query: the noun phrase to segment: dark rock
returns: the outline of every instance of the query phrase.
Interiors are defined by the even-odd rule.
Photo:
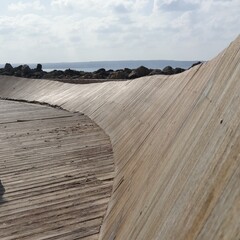
[[[22,65],[19,66],[14,68],[14,76],[18,77],[22,77]]]
[[[44,73],[42,78],[50,79],[54,79],[63,78],[65,75],[63,71],[59,70],[54,70],[50,72],[46,72]]]
[[[123,71],[129,75],[132,71],[132,70],[128,68],[124,68]]]
[[[128,76],[128,78],[132,79],[135,78],[142,77],[148,75],[150,72],[151,71],[147,68],[143,66],[140,66],[140,67],[132,71]]]
[[[167,75],[171,75],[174,74],[174,70],[171,66],[167,66],[162,70],[163,74]]]
[[[14,68],[14,72],[18,71],[22,71],[22,65],[19,66]]]
[[[186,69],[179,68],[175,68],[174,70],[174,74],[178,74],[184,72],[185,70]]]
[[[70,76],[71,77],[77,75],[78,75],[78,71],[70,69],[66,69],[64,72],[66,76]]]
[[[102,79],[101,75],[93,73],[92,72],[91,77],[88,78],[90,79]]]
[[[110,72],[105,70],[104,68],[102,68],[98,69],[98,70],[93,72],[93,74],[92,78],[95,79],[105,79],[109,76]]]
[[[17,70],[14,72],[14,76],[19,77],[23,76],[22,75],[22,71],[21,70]]]
[[[35,69],[31,70],[31,76],[32,78],[41,79],[43,77],[44,73],[42,69],[42,65],[41,64],[37,64],[37,67]]]
[[[32,71],[28,65],[23,65],[21,70],[22,72],[22,77],[31,77]]]
[[[41,64],[37,64],[36,70],[37,72],[41,72],[42,70],[42,65]]]
[[[41,79],[42,78],[44,74],[43,71],[37,71],[33,73],[32,72],[32,77],[37,79]]]
[[[203,64],[201,63],[203,62],[199,61],[193,64],[192,65],[189,69],[196,66],[200,64]]]
[[[158,69],[155,69],[151,71],[149,75],[158,75],[163,74],[162,70]]]
[[[81,76],[81,79],[92,79],[93,77],[92,78],[92,73],[87,72]]]
[[[108,76],[115,71],[111,69],[106,71],[107,75]]]
[[[105,74],[106,72],[107,71],[103,68],[101,68],[96,71],[93,72],[96,74]]]
[[[14,69],[10,63],[6,63],[4,69],[5,76],[6,75],[13,75],[14,73]]]
[[[127,79],[128,75],[128,73],[123,70],[118,70],[116,71],[111,73],[108,78],[111,79]]]

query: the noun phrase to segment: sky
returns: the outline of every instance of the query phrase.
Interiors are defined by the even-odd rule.
[[[0,63],[40,63],[121,60],[209,60],[230,44],[240,33],[240,0],[24,0],[1,0],[0,17]]]

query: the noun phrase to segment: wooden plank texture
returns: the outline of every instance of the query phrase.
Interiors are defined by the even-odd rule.
[[[0,201],[0,240],[69,239],[82,239],[86,237],[96,239],[105,213],[112,189],[114,173],[114,168],[111,144],[109,138],[100,127],[83,114],[71,113],[61,110],[39,105],[5,100],[0,100],[0,176],[6,191],[4,196]]]
[[[80,111],[92,118],[110,136],[113,147],[116,175],[114,181],[113,192],[101,230],[100,239],[141,240],[163,239],[168,240],[175,239],[182,240],[201,239],[214,240],[240,240],[240,234],[240,95],[240,36],[230,46],[209,62],[204,63],[178,75],[170,76],[152,76],[124,82],[111,82],[82,85],[67,84],[49,81],[22,79],[10,77],[1,77],[0,81],[1,87],[0,96],[33,101],[45,102],[60,106],[70,111]]]

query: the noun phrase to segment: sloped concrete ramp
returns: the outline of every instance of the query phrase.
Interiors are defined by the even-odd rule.
[[[209,62],[197,66],[181,74],[172,76],[152,76],[124,82],[113,82],[85,85],[67,84],[42,80],[33,80],[8,77],[1,77],[0,81],[1,87],[0,96],[33,101],[45,102],[60,106],[70,111],[79,111],[87,115],[97,123],[111,138],[116,168],[116,176],[114,180],[113,192],[101,230],[100,239],[140,240],[157,239],[169,240],[174,239],[182,240],[193,239],[213,239],[240,240],[240,94],[240,36],[230,46]]]

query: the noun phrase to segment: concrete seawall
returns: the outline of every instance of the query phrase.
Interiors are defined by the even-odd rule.
[[[180,74],[172,76],[156,76],[140,78],[132,81],[99,83],[86,85],[77,85],[41,80],[22,79],[11,77],[0,77],[0,97],[42,102],[60,106],[70,111],[79,111],[87,115],[99,125],[110,137],[113,147],[114,159],[116,167],[116,176],[114,180],[113,192],[101,231],[100,239],[167,239],[176,239],[180,240],[193,239],[239,239],[240,220],[239,215],[240,187],[240,88],[240,36],[229,47],[212,60]]]

